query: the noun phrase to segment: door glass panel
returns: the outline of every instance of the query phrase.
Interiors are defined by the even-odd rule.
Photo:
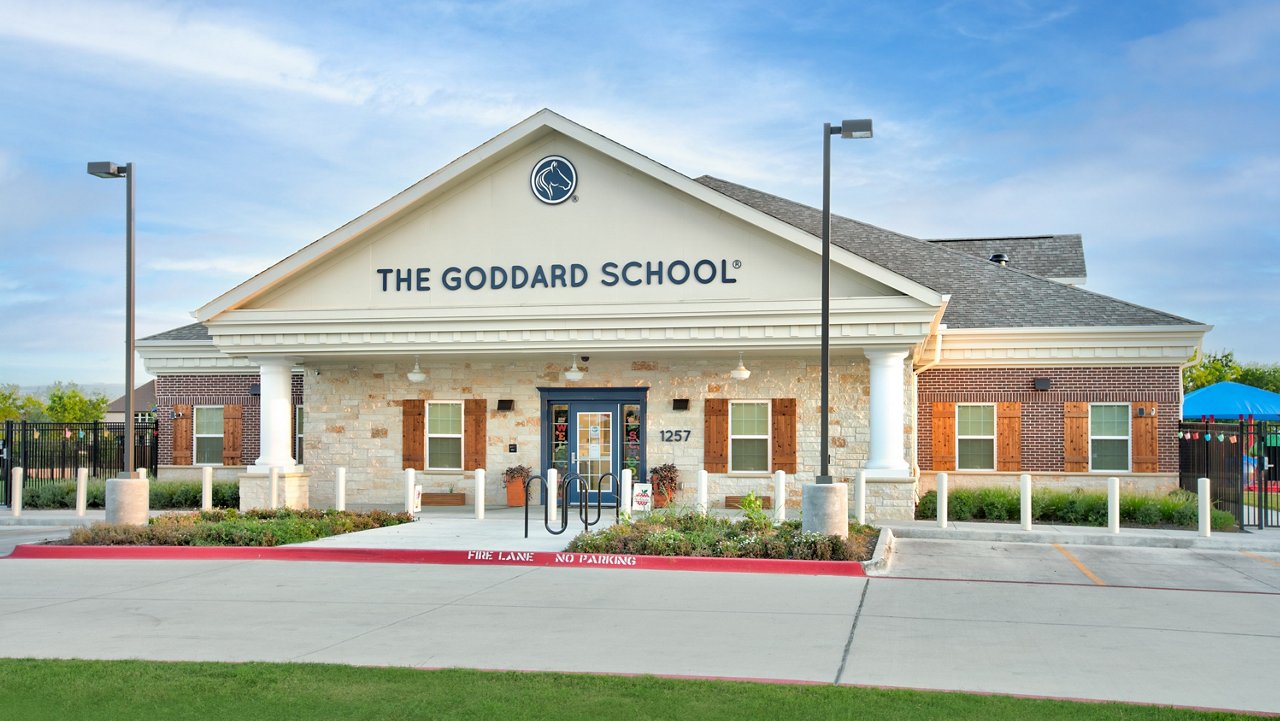
[[[575,471],[586,480],[591,490],[612,490],[611,479],[606,479],[604,487],[599,486],[601,477],[612,471],[613,451],[612,419],[613,412],[578,412],[575,419],[577,432],[576,447],[577,466]]]
[[[623,420],[622,467],[631,470],[633,479],[642,479],[640,467],[642,442],[642,429],[640,413],[640,406],[636,404],[624,404],[622,406]]]
[[[569,410],[567,404],[555,404],[550,407],[551,437],[551,465],[562,478],[568,474],[569,464]]]

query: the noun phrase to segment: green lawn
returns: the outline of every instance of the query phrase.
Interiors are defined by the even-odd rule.
[[[1259,505],[1258,493],[1253,491],[1243,491],[1243,501],[1244,505],[1255,506]],[[1266,496],[1267,506],[1274,510],[1280,510],[1280,493],[1268,493]]]
[[[538,719],[573,720],[682,719],[741,721],[752,719],[971,719],[986,721],[1017,719],[1088,721],[1095,719],[1177,719],[1244,718],[1231,715],[1113,704],[1090,704],[962,694],[728,682],[668,680],[649,677],[617,677],[452,670],[437,671],[296,664],[242,664],[20,660],[0,659],[0,719],[74,719],[81,721],[96,719],[233,719],[241,721],[260,719],[485,719]]]

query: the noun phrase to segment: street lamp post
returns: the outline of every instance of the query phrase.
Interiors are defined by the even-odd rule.
[[[829,471],[829,391],[830,315],[830,174],[831,136],[838,134],[844,138],[872,138],[872,121],[868,119],[843,120],[837,127],[825,122],[823,130],[823,183],[822,236],[823,250],[821,294],[821,411],[820,472],[815,480],[820,484],[829,484],[833,481]]]
[[[112,162],[88,162],[87,173],[100,178],[126,178],[126,311],[125,418],[124,467],[122,477],[132,478],[136,472],[134,463],[135,435],[134,402],[133,404],[135,343],[134,336],[134,309],[135,305],[134,262],[135,233],[134,228],[134,165],[130,162],[121,167]]]

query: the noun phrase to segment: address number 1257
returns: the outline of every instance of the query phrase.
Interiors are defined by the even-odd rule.
[[[659,430],[661,442],[686,442],[690,440],[691,434],[691,430]]]

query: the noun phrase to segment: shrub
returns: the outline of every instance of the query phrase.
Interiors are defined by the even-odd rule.
[[[242,514],[231,508],[191,514],[172,514],[151,518],[148,526],[131,526],[100,524],[73,530],[68,541],[70,545],[167,545],[190,546],[274,546],[307,541],[348,532],[393,525],[413,521],[408,513],[329,511],[311,509],[299,511],[286,509],[249,512]]]
[[[200,482],[179,481],[152,481],[149,485],[149,507],[154,510],[196,509],[201,506],[202,490]],[[23,506],[33,510],[74,509],[76,484],[73,480],[34,487],[23,487]],[[229,481],[213,483],[213,502],[216,507],[239,507],[239,482]],[[105,496],[106,480],[89,480],[86,489],[86,508],[105,509]]]
[[[1177,490],[1165,495],[1122,494],[1119,502],[1121,522],[1128,525],[1147,526],[1171,525],[1193,529],[1198,523],[1198,503],[1196,494]],[[1107,495],[1095,492],[1042,490],[1032,494],[1032,517],[1037,522],[1095,526],[1106,526],[1108,519]],[[1020,518],[1020,501],[1017,489],[993,488],[976,489],[963,488],[950,491],[948,520],[964,521],[972,519],[1011,520]],[[917,505],[915,518],[930,521],[937,518],[937,492],[931,491],[921,497]],[[1223,530],[1232,528],[1236,523],[1229,513],[1214,509],[1211,515],[1212,528]]]

